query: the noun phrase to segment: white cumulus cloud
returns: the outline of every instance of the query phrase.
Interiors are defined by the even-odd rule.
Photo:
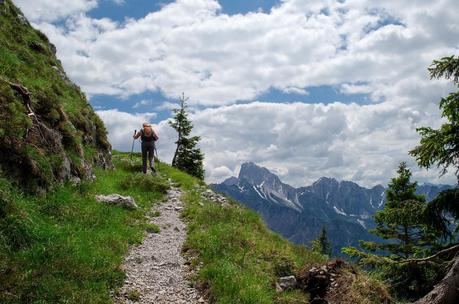
[[[295,185],[304,185],[321,176],[349,179],[368,185],[387,182],[400,161],[407,160],[421,181],[454,182],[452,174],[438,180],[436,170],[419,170],[407,154],[420,140],[414,129],[420,126],[438,126],[441,122],[438,107],[438,100],[454,89],[447,81],[429,79],[427,68],[433,59],[457,53],[459,46],[459,9],[455,0],[372,1],[356,0],[284,0],[267,13],[261,11],[234,15],[223,14],[219,2],[214,0],[177,0],[139,19],[128,19],[123,22],[89,17],[86,13],[98,5],[96,0],[83,1],[17,0],[18,4],[35,26],[45,32],[57,47],[58,54],[71,78],[90,95],[103,93],[128,99],[130,95],[159,90],[169,98],[185,91],[195,112],[191,116],[195,125],[195,132],[202,137],[201,146],[206,155],[205,163],[208,181],[217,181],[236,172],[242,161],[254,161],[277,172],[287,181]],[[237,102],[254,100],[272,87],[284,93],[307,94],[310,87],[326,85],[335,87],[343,94],[369,94],[369,105],[341,103],[331,99],[328,104],[281,104],[254,102],[242,105]],[[145,114],[132,114],[110,110],[98,112],[108,126],[110,138],[115,148],[130,150],[130,133],[144,121],[153,118]],[[176,135],[165,120],[156,125],[161,137],[158,143],[160,154],[165,160],[170,159]],[[170,102],[162,100],[154,106],[158,109],[169,109]]]
[[[96,1],[73,1],[69,5],[53,4],[64,12],[54,16],[68,16],[65,27],[49,22],[56,18],[47,18],[49,3],[62,3],[45,0],[36,1],[22,0],[17,2],[36,25],[51,37],[70,76],[90,94],[104,93],[125,96],[150,91],[160,90],[170,97],[185,91],[191,98],[190,102],[211,105],[231,104],[239,100],[250,100],[272,87],[285,92],[306,93],[308,86],[366,83],[368,90],[389,90],[400,81],[417,74],[421,80],[427,80],[426,66],[435,58],[456,52],[459,44],[459,12],[454,0],[432,1],[414,1],[408,5],[399,1],[365,1],[361,0],[329,1],[286,0],[268,13],[256,12],[243,15],[228,15],[220,13],[221,7],[216,0],[178,0],[137,20],[131,19],[121,24],[105,19],[99,20],[90,18],[83,13],[96,5]]]

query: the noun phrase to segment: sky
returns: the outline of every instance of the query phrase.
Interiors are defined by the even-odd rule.
[[[114,149],[130,151],[132,133],[145,121],[152,121],[159,134],[158,150],[161,160],[171,161],[177,134],[167,125],[178,98],[182,93],[189,97],[189,110],[195,134],[201,136],[200,146],[205,155],[206,181],[217,182],[238,174],[242,162],[251,161],[268,168],[294,187],[308,185],[322,176],[353,181],[368,187],[389,182],[401,161],[406,161],[413,172],[414,179],[422,183],[454,183],[453,169],[441,178],[436,167],[429,170],[418,168],[414,159],[407,153],[420,142],[415,128],[423,126],[438,127],[442,122],[438,104],[440,98],[457,89],[445,80],[430,80],[427,69],[434,59],[459,53],[459,7],[456,0],[371,1],[357,0],[112,0],[13,0],[22,10],[33,26],[44,32],[57,47],[57,54],[70,78],[86,93],[89,101],[106,125]]]

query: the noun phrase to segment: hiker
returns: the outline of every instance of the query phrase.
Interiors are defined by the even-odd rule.
[[[142,160],[143,164],[143,173],[147,174],[147,157],[148,155],[149,165],[153,173],[156,171],[154,167],[154,157],[155,141],[159,138],[158,136],[149,123],[145,122],[143,125],[142,129],[133,136],[134,139],[141,137]]]

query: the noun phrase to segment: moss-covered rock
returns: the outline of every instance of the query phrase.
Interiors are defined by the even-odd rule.
[[[36,192],[45,191],[57,183],[71,179],[87,179],[93,177],[92,169],[94,165],[111,168],[111,147],[107,139],[106,130],[103,123],[93,110],[81,89],[70,81],[55,54],[56,50],[44,34],[32,28],[18,8],[10,0],[0,1],[0,174],[10,178],[25,189]]]

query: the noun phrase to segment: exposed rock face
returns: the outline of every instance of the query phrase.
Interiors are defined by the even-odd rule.
[[[118,194],[112,194],[108,195],[96,195],[96,200],[98,201],[121,206],[128,209],[137,209],[138,207],[133,198],[129,196],[122,196]]]
[[[27,190],[34,191],[46,190],[55,184],[68,180],[94,178],[93,165],[108,168],[112,167],[110,151],[111,147],[108,142],[104,125],[87,101],[83,92],[68,79],[59,60],[55,56],[55,48],[44,34],[32,28],[20,11],[10,0],[0,1],[0,67],[2,67],[0,77],[0,175],[6,176]]]
[[[372,240],[376,238],[367,231],[374,228],[373,214],[384,207],[385,198],[383,186],[379,185],[372,188],[364,188],[355,183],[348,181],[338,181],[332,178],[322,177],[310,186],[295,188],[281,182],[278,177],[265,168],[260,167],[253,163],[246,163],[241,166],[239,177],[232,177],[219,184],[210,185],[215,191],[227,194],[260,214],[271,229],[281,234],[293,242],[307,244],[318,236],[323,226],[327,227],[329,239],[333,247],[333,254],[339,254],[341,247],[350,245],[359,246],[358,240]],[[427,185],[419,187],[418,193],[427,194],[427,198],[431,199],[448,186]]]

